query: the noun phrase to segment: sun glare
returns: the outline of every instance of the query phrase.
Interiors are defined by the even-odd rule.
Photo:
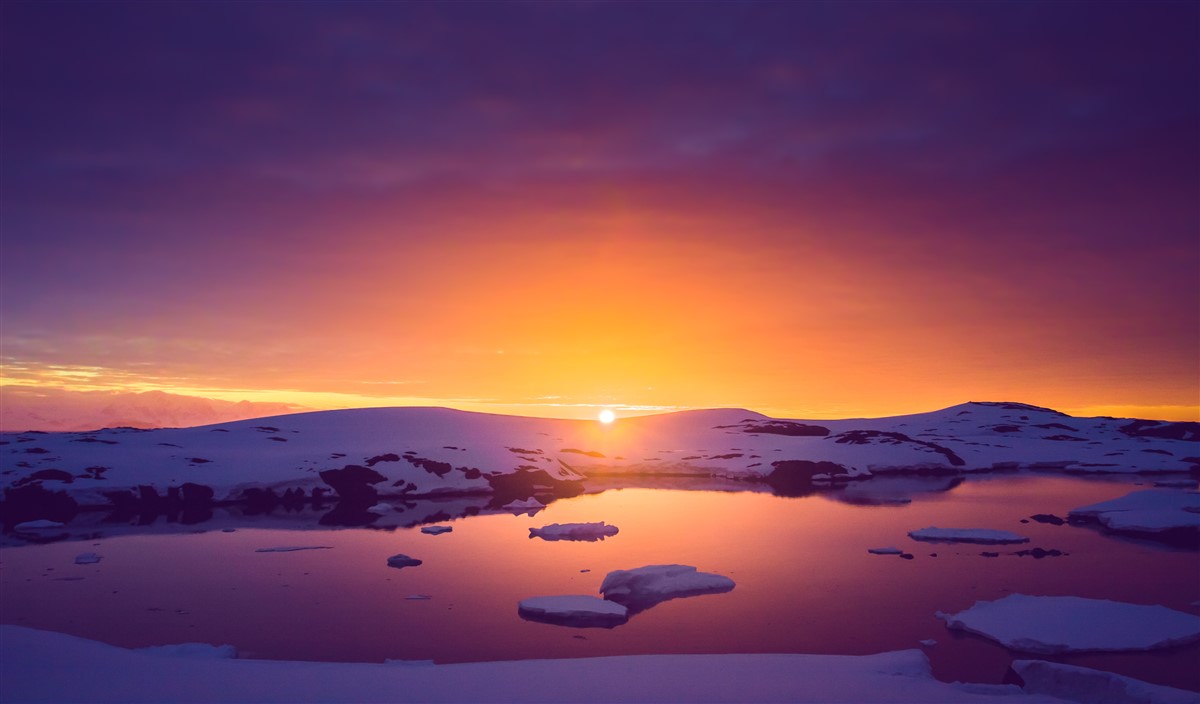
[[[598,418],[601,423],[607,424],[611,424],[616,418],[615,413],[609,409],[605,409],[599,412]]]

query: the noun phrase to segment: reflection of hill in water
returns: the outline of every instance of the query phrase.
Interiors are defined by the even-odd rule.
[[[301,499],[193,507],[156,503],[141,506],[135,503],[115,510],[77,510],[62,519],[63,528],[15,531],[7,525],[0,545],[9,546],[65,540],[85,540],[124,535],[188,533],[235,529],[271,529],[300,530],[336,527],[353,527],[383,530],[409,528],[480,515],[525,513],[503,507],[513,499],[509,496],[481,494],[402,500],[393,499],[363,502]],[[952,490],[964,480],[960,477],[937,477],[881,476],[858,482],[848,487],[810,487],[803,494],[772,489],[771,485],[711,477],[644,475],[617,475],[590,482],[586,494],[625,489],[646,489],[765,493],[788,497],[819,495],[843,503],[886,506],[906,504],[923,495]],[[528,495],[548,505],[562,498],[545,491]]]

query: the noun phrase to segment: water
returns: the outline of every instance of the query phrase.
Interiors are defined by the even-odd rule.
[[[452,662],[661,653],[780,652],[858,654],[913,648],[921,638],[939,641],[929,652],[935,675],[944,680],[1000,682],[1014,655],[984,638],[948,631],[934,612],[954,612],[1011,593],[1070,595],[1149,603],[1193,613],[1200,598],[1200,560],[1195,552],[1107,536],[1089,528],[1018,522],[1036,512],[1064,515],[1072,508],[1121,496],[1136,487],[1067,477],[1005,476],[969,480],[950,491],[920,495],[911,505],[857,506],[818,496],[783,498],[763,493],[624,488],[557,501],[535,516],[481,515],[452,520],[453,533],[430,537],[416,529],[240,529],[168,534],[150,532],[0,549],[0,620],[135,647],[183,642],[231,643],[244,658],[377,662],[388,659]],[[518,600],[537,595],[595,594],[607,571],[678,562],[729,576],[738,583],[734,592],[667,601],[612,629],[577,629],[525,621],[517,615]],[[1200,691],[1200,645],[1152,653],[1073,656],[1055,659]],[[1007,528],[1032,538],[1030,545],[998,547],[916,543],[905,532],[928,526]],[[602,520],[620,527],[620,534],[599,543],[529,540],[529,526]],[[1031,546],[1064,550],[1068,556],[1036,559],[1008,554]],[[417,557],[425,564],[399,570],[386,567],[386,558],[398,552]],[[916,559],[869,555],[866,548],[892,545],[908,550]],[[329,545],[331,549],[258,554],[258,547]],[[98,565],[74,565],[74,556],[87,551],[104,556]]]

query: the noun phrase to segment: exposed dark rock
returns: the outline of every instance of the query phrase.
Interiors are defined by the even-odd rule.
[[[276,427],[270,426],[257,426],[253,428],[261,432],[265,432],[276,433],[280,431],[280,429]]]
[[[57,469],[43,469],[35,472],[14,482],[12,487],[20,487],[44,481],[57,481],[65,483],[73,483],[74,477],[69,473],[65,471]]]
[[[25,454],[49,454],[49,451],[44,448],[38,447],[33,447],[27,448],[24,451]]]
[[[288,442],[288,439],[281,437],[276,436],[272,436],[267,438],[269,440],[279,442]]]
[[[965,466],[965,461],[950,449],[932,442],[914,439],[902,433],[871,430],[850,430],[832,437],[838,444],[868,444],[874,442],[899,445],[905,443],[920,445],[945,456],[952,466]]]
[[[1166,450],[1158,449],[1143,449],[1142,452],[1147,453],[1161,454],[1168,456],[1174,456],[1172,452]]]
[[[1055,525],[1063,525],[1066,523],[1065,519],[1052,514],[1036,514],[1029,517],[1039,523]]]
[[[206,506],[212,504],[214,497],[214,491],[211,487],[191,482],[185,482],[180,488],[180,499],[183,504],[189,506]]]
[[[587,451],[571,448],[565,448],[559,451],[562,453],[574,453],[596,458],[605,458],[605,455],[596,451]]]
[[[827,461],[791,460],[780,460],[771,463],[773,469],[767,476],[765,481],[771,486],[774,493],[781,496],[794,497],[807,495],[814,491],[812,477],[817,474],[844,475],[848,473],[848,468],[842,465]]]
[[[490,475],[486,477],[494,492],[493,500],[488,504],[501,507],[516,500],[528,499],[535,494],[549,493],[560,498],[580,495],[583,491],[583,481],[565,480],[554,477],[544,469],[534,469],[496,475]]]
[[[376,464],[382,462],[396,462],[400,461],[400,457],[394,453],[385,453],[387,454],[378,455],[367,459],[365,463],[367,467],[372,467]]]
[[[1068,417],[1066,414],[1052,409],[1014,402],[969,402],[973,405],[1000,408],[1005,410],[1024,411],[1031,411],[1049,413],[1058,416]]]
[[[1194,441],[1200,440],[1200,422],[1190,421],[1166,422],[1147,420],[1135,420],[1119,428],[1120,432],[1133,437],[1148,437],[1177,440]]]
[[[189,457],[188,462],[194,465],[209,463],[213,461],[205,458],[195,457],[190,459]]]
[[[1058,435],[1048,436],[1044,436],[1042,439],[1056,441],[1066,441],[1087,442],[1086,438],[1082,438],[1059,433]]]
[[[414,466],[424,469],[427,472],[442,477],[449,473],[453,468],[450,463],[433,460],[419,457],[406,453],[402,458]]]
[[[1016,551],[1014,554],[1018,556],[1030,556],[1036,559],[1041,559],[1047,557],[1051,557],[1062,556],[1068,554],[1056,549],[1047,550],[1036,546],[1035,548]]]
[[[511,452],[517,454],[539,455],[543,454],[543,451],[539,449],[534,449],[530,450],[517,447],[508,447],[507,449]]]
[[[74,439],[69,442],[86,443],[99,443],[113,445],[118,444],[118,441],[104,440],[92,437],[83,437],[85,438]]]
[[[822,426],[786,421],[764,421],[740,426],[744,433],[767,434],[801,437],[817,437],[828,436],[831,430]]]
[[[1020,432],[1021,428],[1015,425],[995,425],[990,428],[992,431],[1000,433],[1009,433]]]
[[[1078,432],[1078,428],[1073,427],[1060,423],[1055,422],[1053,423],[1037,424],[1032,427],[1047,429],[1057,429],[1066,430],[1072,432]]]
[[[3,521],[6,528],[26,521],[44,519],[65,523],[70,522],[78,512],[78,503],[61,490],[57,491],[46,490],[39,482],[25,486],[6,488],[4,492]]]
[[[711,460],[720,460],[740,458],[744,456],[742,453],[730,453],[728,454],[723,454],[710,456],[705,459]]]
[[[373,485],[385,481],[385,477],[374,470],[360,465],[350,464],[341,469],[337,469],[321,471],[319,475],[324,482],[333,488],[340,498],[347,500],[373,500],[377,495],[377,491]]]

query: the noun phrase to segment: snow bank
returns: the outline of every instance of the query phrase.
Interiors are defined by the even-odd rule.
[[[625,623],[628,619],[628,608],[615,602],[586,595],[560,595],[528,598],[519,602],[518,612],[521,617],[530,620],[574,627],[602,627],[611,628]]]
[[[735,587],[735,582],[730,578],[717,574],[698,572],[696,567],[683,565],[652,565],[629,570],[618,570],[608,573],[599,590],[607,598],[629,606],[631,610],[640,611],[667,600],[683,597],[729,592]]]
[[[927,542],[949,542],[983,544],[998,544],[1021,543],[1029,542],[1029,538],[1005,530],[961,528],[939,528],[934,526],[908,532],[909,537],[915,540]]]
[[[767,654],[745,655],[653,655],[457,664],[408,667],[386,664],[260,661],[157,657],[67,635],[0,624],[0,675],[5,701],[18,702],[246,702],[441,702],[648,702],[892,702],[1024,704],[1061,704],[1062,699],[1022,692],[1018,687],[947,684],[933,679],[926,656],[917,649],[864,656]]]
[[[1117,674],[1089,668],[1036,660],[1016,660],[1011,664],[1012,670],[1022,679],[1024,691],[1090,704],[1197,704],[1200,700],[1200,694],[1193,692],[1149,683]]]
[[[1142,605],[1070,596],[1035,596],[1012,594],[999,600],[976,602],[971,608],[956,614],[936,613],[952,629],[962,630],[990,638],[1013,650],[1043,654],[1109,651],[1143,651],[1200,641],[1200,616],[1180,612],[1158,605]]]
[[[619,531],[618,527],[602,522],[588,523],[551,524],[539,528],[530,528],[530,538],[538,537],[548,541],[568,540],[573,541],[588,541],[592,542],[616,535]]]

